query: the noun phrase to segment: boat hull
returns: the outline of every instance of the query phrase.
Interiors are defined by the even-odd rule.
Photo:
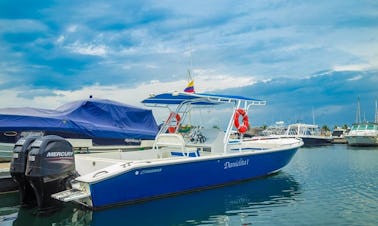
[[[111,178],[90,184],[91,201],[93,209],[103,208],[120,204],[131,203],[182,193],[211,188],[231,183],[263,176],[279,171],[283,167],[288,164],[296,152],[297,148],[283,150],[248,154],[243,154],[209,159],[189,158],[194,160],[185,162],[160,165],[151,165],[151,167],[131,170]]]
[[[47,131],[36,131],[33,133],[46,136],[49,135],[55,135],[60,136],[64,138],[75,139],[91,139],[92,143],[96,146],[115,145],[134,145],[140,143],[138,139],[128,139],[128,137],[116,138],[110,138],[94,136],[89,136],[85,134],[64,131],[54,130],[49,131],[45,130]],[[0,131],[0,149],[3,145],[4,146],[8,147],[9,146],[13,147],[16,142],[22,137],[21,133],[33,132],[31,131],[25,131],[21,130],[17,131],[11,131],[17,135],[13,136],[6,136],[4,135],[4,131]]]
[[[326,138],[322,138],[306,137],[300,137],[303,141],[304,142],[304,146],[315,146],[330,145],[332,143],[332,139]]]
[[[376,136],[346,136],[346,139],[348,143],[348,145],[353,146],[378,146],[378,137]]]
[[[328,137],[316,136],[307,136],[289,135],[273,135],[267,137],[273,137],[278,138],[276,137],[285,138],[294,138],[301,139],[303,142],[303,146],[309,147],[318,146],[328,145],[332,144],[332,138]]]

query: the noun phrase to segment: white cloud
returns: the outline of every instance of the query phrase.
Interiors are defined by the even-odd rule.
[[[0,33],[11,32],[0,41],[0,63],[0,75],[1,81],[5,84],[20,76],[31,76],[25,82],[38,86],[44,74],[54,73],[64,76],[69,71],[77,86],[61,81],[62,89],[75,89],[91,82],[111,85],[107,86],[95,85],[71,92],[58,90],[55,94],[60,94],[65,97],[36,97],[32,100],[26,100],[11,93],[22,93],[22,89],[18,90],[12,89],[10,93],[0,89],[0,97],[11,96],[11,100],[1,98],[0,107],[15,104],[27,106],[33,103],[38,106],[51,106],[73,100],[85,98],[90,94],[103,98],[117,98],[123,102],[137,103],[151,92],[182,90],[186,83],[181,75],[190,62],[190,67],[207,68],[193,70],[196,92],[210,92],[222,89],[241,87],[253,84],[258,79],[268,81],[277,77],[301,78],[306,75],[312,75],[317,71],[330,72],[334,71],[367,70],[378,68],[378,30],[374,19],[377,14],[376,6],[370,2],[356,3],[341,0],[320,2],[274,1],[242,1],[237,3],[228,1],[192,1],[183,7],[174,0],[132,2],[120,1],[108,2],[102,1],[89,4],[79,1],[68,5],[62,1],[46,10],[35,20],[24,19],[0,20]],[[70,56],[67,51],[81,55],[107,57],[99,62],[92,57],[74,56],[72,61],[89,65],[84,67],[61,68],[69,65],[55,63]],[[129,83],[132,74],[132,82],[141,84],[134,88],[125,90],[119,85]],[[62,20],[61,13],[69,16]],[[146,82],[147,77],[156,81]],[[359,80],[361,76],[357,76],[351,80]],[[25,18],[29,15],[18,15]]]
[[[97,45],[92,43],[88,43],[84,44],[77,41],[77,42],[74,43],[67,46],[66,48],[75,53],[86,55],[103,56],[105,56],[106,55],[108,51],[107,50],[108,48],[104,45]]]
[[[345,106],[339,105],[330,105],[322,107],[321,107],[314,110],[314,114],[315,118],[317,116],[331,114],[338,114],[336,113],[343,114],[341,113],[345,110]]]
[[[77,31],[78,25],[70,25],[69,27],[68,25],[67,32],[68,32],[72,33]]]
[[[236,88],[250,85],[254,84],[256,81],[255,77],[249,76],[237,76],[233,75],[219,74],[212,70],[197,69],[193,70],[193,71],[195,82],[195,86],[196,86],[201,90],[204,92],[208,91],[212,91],[221,89]]]
[[[364,77],[362,75],[358,75],[352,78],[348,79],[348,81],[356,81],[361,79]]]
[[[333,70],[336,71],[361,71],[368,70],[373,68],[374,67],[369,64],[352,64],[348,65],[337,65],[333,67]]]
[[[17,107],[24,107],[45,108],[53,108],[57,107],[60,102],[60,98],[55,96],[46,96],[36,97],[32,100],[29,98],[24,98],[19,96],[18,94],[22,92],[26,89],[28,88],[25,87],[19,87],[21,88],[5,89],[0,90],[0,96],[3,97],[7,97],[5,98],[0,98],[0,108]]]
[[[56,41],[58,43],[62,43],[64,41],[65,37],[62,35],[60,35]]]
[[[18,89],[14,89],[0,90],[0,96],[5,96],[8,98],[1,98],[0,103],[0,107],[14,107],[27,106],[41,108],[55,108],[62,104],[72,101],[88,98],[90,94],[95,98],[116,100],[125,103],[137,106],[143,106],[140,102],[151,94],[156,94],[166,92],[183,91],[187,84],[187,80],[177,80],[170,82],[163,82],[157,80],[153,80],[141,84],[133,88],[126,89],[118,85],[110,86],[101,86],[97,84],[85,87],[79,90],[71,91],[59,90],[51,91],[55,96],[37,96],[32,99],[27,99],[16,95],[26,89],[25,87]],[[252,78],[244,77],[228,77],[224,75],[211,75],[207,76],[195,76],[195,88],[197,92],[209,92],[221,89],[240,87],[249,85],[254,82]],[[41,89],[39,93],[43,93]]]

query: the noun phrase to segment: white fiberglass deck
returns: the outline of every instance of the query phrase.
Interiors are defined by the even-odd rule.
[[[296,139],[282,139],[278,138],[270,139],[262,138],[246,139],[242,142],[230,140],[228,151],[224,153],[223,144],[224,132],[216,129],[210,129],[205,143],[194,143],[186,141],[180,134],[163,134],[161,139],[157,138],[156,149],[137,150],[124,152],[116,151],[110,151],[101,153],[81,154],[75,154],[75,160],[76,170],[80,175],[84,175],[114,165],[133,164],[149,162],[164,162],[181,159],[186,159],[196,157],[200,159],[207,157],[215,157],[226,156],[243,152],[249,153],[254,152],[260,152],[273,151],[277,148],[285,147],[290,148],[297,146],[299,141]]]

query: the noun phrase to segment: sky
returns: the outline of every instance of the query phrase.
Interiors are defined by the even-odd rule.
[[[291,124],[298,121],[330,126],[354,123],[358,97],[360,98],[362,118],[374,120],[375,101],[378,96],[378,1],[374,0],[311,0],[307,1],[287,0],[256,0],[252,1],[228,0],[195,0],[191,1],[169,0],[150,1],[98,0],[87,1],[79,0],[58,1],[54,0],[35,1],[29,0],[1,0],[0,8],[0,108],[24,106],[53,109],[65,103],[86,98],[92,94],[95,98],[110,99],[137,106],[143,106],[140,102],[151,94],[184,89],[188,79],[187,74],[190,69],[196,92],[235,94],[267,100],[267,106],[254,108],[250,113],[251,125],[268,125],[281,120]]]

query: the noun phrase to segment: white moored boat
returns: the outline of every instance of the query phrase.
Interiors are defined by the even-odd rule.
[[[313,124],[295,123],[297,124],[293,124],[289,125],[283,137],[292,137],[301,138],[303,141],[305,146],[312,146],[327,145],[331,144],[332,140],[332,136],[328,136],[322,135],[320,129],[318,125]]]
[[[348,134],[345,135],[345,138],[350,146],[378,146],[378,110],[377,101],[375,104],[375,121],[373,122],[361,122],[360,115],[360,105],[359,100],[358,98],[358,103],[356,115],[356,123],[352,125],[351,129]]]
[[[378,146],[378,123],[366,122],[364,123],[353,124],[350,131],[346,136],[345,134],[345,138],[350,146]]]
[[[288,164],[298,149],[304,144],[300,139],[290,138],[266,138],[244,139],[243,135],[248,127],[248,118],[247,113],[251,106],[260,105],[265,105],[265,101],[236,96],[184,93],[165,93],[145,99],[143,103],[150,106],[166,107],[170,105],[177,106],[175,111],[164,124],[155,139],[154,145],[152,149],[125,152],[109,153],[100,153],[85,155],[75,155],[76,170],[79,174],[72,183],[72,189],[54,194],[53,198],[63,201],[74,201],[90,208],[97,209],[124,203],[131,203],[169,195],[205,189],[271,174],[278,171]],[[191,112],[199,107],[212,107],[220,104],[226,104],[233,109],[227,127],[225,131],[217,128],[204,128],[200,126],[194,126]],[[243,118],[242,122],[238,122],[240,114]],[[187,121],[192,123],[188,126]]]

